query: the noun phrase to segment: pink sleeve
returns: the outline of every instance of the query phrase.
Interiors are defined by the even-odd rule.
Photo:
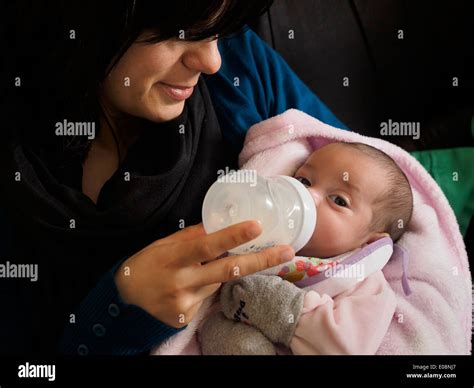
[[[338,295],[333,299],[326,295],[320,295],[314,291],[309,291],[305,297],[303,311],[290,344],[293,354],[308,355],[362,354],[369,355],[375,354],[392,320],[396,306],[396,297],[380,270],[348,290]]]

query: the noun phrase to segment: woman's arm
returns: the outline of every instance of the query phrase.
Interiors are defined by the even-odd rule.
[[[69,323],[65,327],[58,349],[60,353],[73,355],[100,354],[131,355],[147,352],[154,346],[183,329],[169,326],[154,317],[138,306],[125,303],[121,297],[114,281],[114,276],[117,268],[123,263],[123,259],[115,265],[110,271],[105,274],[96,286],[88,295],[69,319]],[[5,302],[1,321],[0,348],[0,354],[22,354],[33,351],[30,344],[35,342],[31,320],[34,307],[28,304],[29,298],[27,293],[36,291],[32,288],[9,279],[0,279],[0,294]],[[12,239],[11,230],[8,226],[10,222],[2,208],[0,208],[0,259],[14,257],[14,252],[9,243]]]
[[[187,325],[193,318],[205,299],[216,291],[222,283],[240,276],[244,276],[289,261],[294,255],[293,249],[289,246],[284,245],[268,248],[259,252],[216,259],[232,248],[256,238],[262,231],[260,225],[254,221],[246,221],[206,235],[202,224],[191,226],[152,243],[134,255],[115,266],[99,283],[83,301],[77,311],[75,319],[67,325],[60,347],[61,352],[69,354],[134,354],[146,352]],[[240,270],[236,275],[235,268]]]
[[[261,226],[254,221],[246,221],[206,235],[202,224],[191,226],[154,242],[131,257],[117,263],[110,271],[106,273],[69,318],[58,345],[49,341],[46,347],[55,349],[64,354],[132,355],[147,352],[184,328],[192,319],[204,300],[218,289],[222,283],[240,276],[245,276],[275,266],[292,259],[294,253],[291,247],[284,245],[268,248],[259,252],[216,259],[225,252],[257,237],[261,232]],[[0,281],[0,294],[4,302],[0,322],[0,354],[23,354],[43,350],[37,347],[43,341],[42,334],[34,324],[33,315],[37,312],[31,304],[31,292],[38,292],[27,284],[15,282]],[[14,257],[14,251],[9,248],[0,233],[0,257]],[[8,231],[8,222],[0,210],[0,231]],[[236,275],[235,268],[241,271]]]
[[[93,354],[132,355],[148,352],[152,348],[178,332],[184,328],[176,328],[169,326],[155,318],[143,309],[135,305],[125,303],[120,296],[114,280],[114,276],[117,269],[122,264],[122,260],[110,270],[84,300],[75,313],[74,320],[70,320],[65,329],[61,341],[59,351],[64,354],[80,355]]]
[[[224,135],[236,150],[241,150],[247,129],[256,123],[282,113],[288,109],[293,108],[303,111],[330,125],[344,129],[348,129],[328,108],[298,77],[279,54],[270,47],[249,28],[239,34],[219,41],[219,48],[222,59],[222,65],[218,73],[205,78],[210,91],[214,106]]]

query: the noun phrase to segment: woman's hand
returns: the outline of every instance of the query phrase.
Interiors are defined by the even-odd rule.
[[[261,227],[257,221],[246,221],[208,235],[207,236],[201,223],[184,229],[151,244],[122,263],[115,275],[115,281],[120,294],[126,303],[134,304],[142,308],[159,320],[170,326],[178,328],[184,326],[190,322],[206,297],[215,292],[222,283],[272,267],[292,259],[294,255],[293,249],[287,245],[272,247],[259,252],[216,259],[228,250],[254,239],[262,232]]]

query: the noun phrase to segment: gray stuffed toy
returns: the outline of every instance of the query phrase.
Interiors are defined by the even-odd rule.
[[[199,335],[202,353],[206,355],[276,355],[275,344],[281,344],[288,347],[293,336],[303,307],[304,298],[306,291],[300,289],[293,284],[277,276],[257,275],[248,276],[226,283],[222,288],[220,298],[222,310],[208,319],[204,324]]]

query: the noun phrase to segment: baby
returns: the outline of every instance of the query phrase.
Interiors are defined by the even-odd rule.
[[[403,233],[411,217],[413,206],[412,192],[406,176],[391,158],[380,150],[361,143],[333,143],[315,150],[293,176],[306,186],[313,197],[317,208],[317,224],[311,239],[296,255],[329,258],[360,248],[381,238],[388,236],[395,242]],[[318,302],[314,303],[315,297],[291,283],[276,276],[256,274],[229,282],[222,288],[221,297],[222,311],[208,319],[199,333],[203,354],[276,354],[274,343],[293,348],[295,330],[303,313],[308,313],[308,303],[313,303],[313,313],[331,298],[317,294]],[[393,294],[388,291],[377,302],[381,307],[376,319],[388,328],[395,307]],[[379,270],[369,281],[378,283],[370,288],[379,291],[390,287]],[[299,342],[311,342],[311,338],[300,338]]]
[[[314,152],[296,172],[294,177],[306,186],[314,198],[317,209],[317,225],[310,242],[297,254],[305,256],[330,257],[349,251],[388,235],[395,241],[403,234],[405,228],[411,217],[413,200],[410,186],[404,174],[394,161],[386,154],[370,146],[359,143],[334,143],[325,146]]]

